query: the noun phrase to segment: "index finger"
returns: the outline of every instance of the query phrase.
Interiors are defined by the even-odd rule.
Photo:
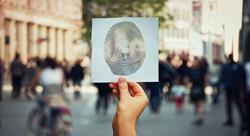
[[[118,88],[118,83],[111,83],[110,82],[109,87],[113,89],[118,89],[119,87]]]

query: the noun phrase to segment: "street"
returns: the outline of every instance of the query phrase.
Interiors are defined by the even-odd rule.
[[[147,108],[145,111],[139,121],[137,130],[139,136],[207,136],[237,136],[238,132],[238,121],[234,127],[226,128],[222,126],[224,119],[224,108],[223,103],[216,105],[207,104],[205,122],[203,126],[198,127],[193,125],[192,122],[194,118],[192,106],[187,101],[184,113],[177,113],[173,104],[162,100],[162,108],[160,114],[152,114]],[[73,136],[112,136],[112,129],[111,124],[113,115],[115,111],[115,105],[111,101],[111,106],[109,110],[108,115],[98,114],[95,113],[95,105],[96,95],[93,93],[84,93],[81,101],[71,101],[71,107],[73,115]],[[26,100],[23,98],[19,100],[10,100],[10,92],[5,92],[4,95],[5,98],[3,102],[0,102],[0,118],[1,116],[0,136],[25,136],[26,120],[27,115],[31,108],[34,106],[35,102]],[[236,117],[236,113],[238,112],[234,111]]]

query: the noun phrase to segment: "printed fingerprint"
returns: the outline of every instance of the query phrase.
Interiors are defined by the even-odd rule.
[[[113,74],[118,75],[129,75],[134,73],[137,72],[143,63],[145,58],[145,49],[144,40],[142,34],[140,30],[134,23],[126,21],[125,21],[114,24],[111,28],[106,36],[106,38],[104,44],[104,56],[105,60],[107,63]]]

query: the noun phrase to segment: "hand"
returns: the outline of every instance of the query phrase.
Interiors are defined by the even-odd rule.
[[[114,136],[135,136],[136,134],[136,123],[139,117],[147,105],[148,103],[148,98],[139,84],[134,82],[127,82],[125,78],[119,78],[119,79],[118,83],[111,83],[110,86],[113,90],[113,93],[119,100],[117,107],[116,113],[114,117],[112,125],[113,125]]]

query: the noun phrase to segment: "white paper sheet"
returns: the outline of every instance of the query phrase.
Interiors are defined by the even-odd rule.
[[[129,81],[142,82],[158,82],[158,18],[151,18],[129,17],[124,17],[120,18],[96,18],[92,20],[92,67],[91,65],[92,73],[92,82],[98,83],[103,82],[115,82],[120,77],[126,77]]]

